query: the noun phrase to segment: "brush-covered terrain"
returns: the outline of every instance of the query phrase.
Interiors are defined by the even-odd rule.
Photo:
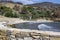
[[[60,4],[57,4],[49,2],[37,3],[36,4],[24,5],[22,3],[16,2],[17,3],[13,2],[0,2],[0,15],[7,17],[16,18],[26,19],[29,20],[30,18],[33,19],[37,19],[44,18],[48,19],[49,18],[55,20],[53,19],[57,18],[59,19],[60,17]]]

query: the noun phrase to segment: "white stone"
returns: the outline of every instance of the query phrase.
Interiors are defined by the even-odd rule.
[[[34,38],[39,39],[41,37],[39,36],[33,36]]]
[[[24,40],[22,38],[18,38],[18,40]]]
[[[33,40],[33,38],[31,37],[24,37],[24,40]]]
[[[35,40],[41,40],[39,39],[32,39]]]
[[[11,38],[11,40],[16,40],[16,38]]]

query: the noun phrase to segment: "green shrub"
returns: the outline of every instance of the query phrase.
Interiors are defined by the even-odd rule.
[[[8,17],[13,17],[13,13],[5,13],[5,16]]]

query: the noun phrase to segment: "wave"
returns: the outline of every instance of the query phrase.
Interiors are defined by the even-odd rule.
[[[39,26],[38,24],[38,29],[43,29],[43,30],[47,29],[51,29],[52,27],[45,24],[40,24]]]

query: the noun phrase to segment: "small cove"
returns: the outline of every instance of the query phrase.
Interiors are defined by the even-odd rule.
[[[51,31],[60,32],[60,22],[44,22],[40,23],[42,22],[37,23],[31,22],[27,22],[23,23],[15,24],[15,27],[19,29],[25,29],[38,30],[47,31]]]

